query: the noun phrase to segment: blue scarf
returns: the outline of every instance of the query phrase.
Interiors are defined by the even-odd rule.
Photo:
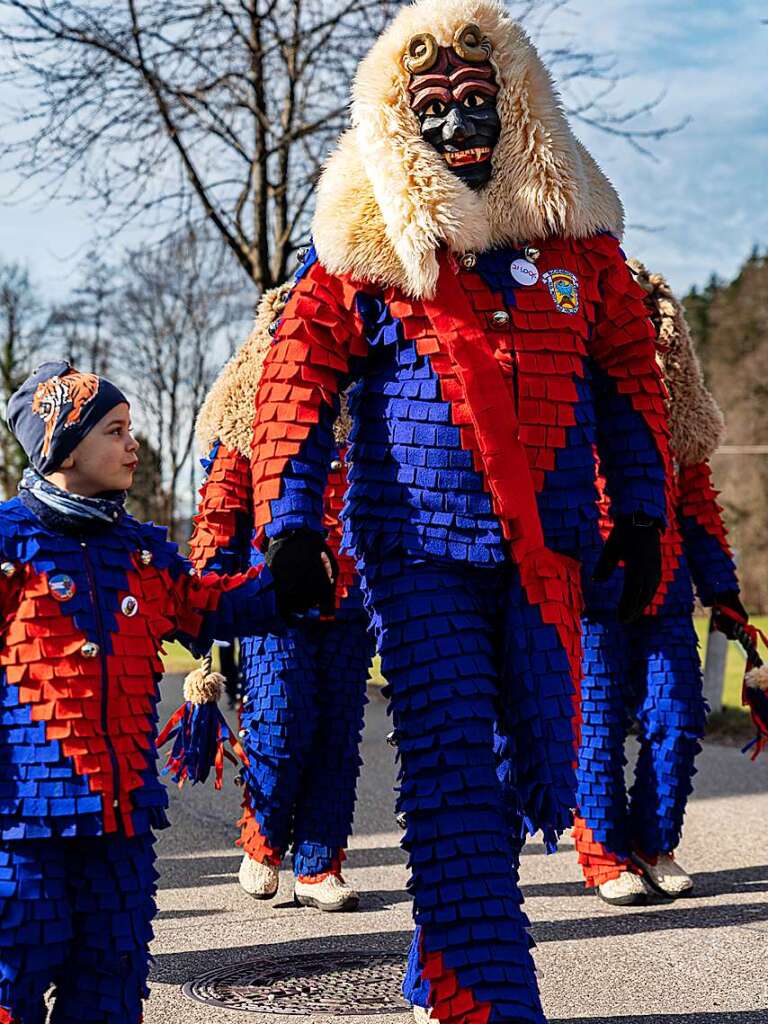
[[[108,492],[96,497],[86,497],[60,489],[31,468],[26,468],[19,486],[19,494],[22,501],[45,525],[55,531],[78,532],[118,525],[123,516],[126,492]]]

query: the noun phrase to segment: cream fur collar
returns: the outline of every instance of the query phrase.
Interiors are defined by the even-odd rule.
[[[605,229],[621,237],[624,213],[618,195],[590,155],[571,132],[552,81],[530,40],[498,0],[420,0],[402,10],[360,65],[354,86],[351,127],[326,165],[319,187],[313,235],[320,260],[329,271],[380,285],[395,285],[416,298],[434,294],[438,273],[437,250],[442,242],[458,253],[551,236],[585,237]],[[407,102],[408,74],[401,59],[412,36],[428,30],[440,45],[449,45],[458,26],[474,22],[491,41],[500,90],[498,101],[503,130],[493,158],[494,175],[487,187],[476,194],[451,173],[440,156],[421,138],[418,123]]]

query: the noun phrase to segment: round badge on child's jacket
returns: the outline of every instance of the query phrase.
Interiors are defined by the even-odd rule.
[[[65,602],[71,600],[74,596],[76,592],[76,585],[73,579],[69,575],[63,574],[57,574],[49,578],[48,582],[50,595],[56,600],[60,602]]]
[[[124,597],[121,604],[122,613],[127,617],[132,617],[137,614],[139,607],[137,599],[131,595]]]

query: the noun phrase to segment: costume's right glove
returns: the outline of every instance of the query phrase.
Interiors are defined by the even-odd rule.
[[[606,542],[593,574],[594,581],[606,583],[621,561],[625,564],[624,583],[618,609],[619,622],[629,623],[639,618],[654,598],[661,580],[661,522],[641,513],[616,515],[613,528]]]
[[[713,605],[717,630],[722,633],[730,640],[738,639],[736,632],[740,624],[746,624],[748,620],[748,614],[741,601],[738,592],[734,591],[716,593]],[[723,614],[717,614],[720,608],[727,609],[736,615],[741,622],[729,615]]]
[[[322,614],[332,615],[335,608],[335,585],[338,574],[338,567],[333,554],[320,533],[304,528],[289,531],[270,541],[265,557],[267,565],[274,579],[278,611],[284,618],[292,614],[303,614],[318,606]]]

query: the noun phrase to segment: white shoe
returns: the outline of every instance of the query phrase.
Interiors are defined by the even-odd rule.
[[[648,863],[635,853],[632,860],[642,869],[649,884],[660,893],[670,898],[676,898],[689,895],[693,889],[693,880],[676,862],[672,854],[659,855],[655,864]]]
[[[625,906],[644,902],[649,894],[649,890],[642,876],[626,870],[617,877],[601,884],[597,888],[598,895],[604,901],[612,905]]]
[[[297,904],[329,912],[351,911],[357,909],[359,902],[359,894],[348,885],[340,875],[334,874],[329,874],[320,882],[308,882],[297,879],[295,883],[294,898]]]
[[[254,898],[264,900],[273,898],[277,892],[279,883],[279,867],[267,863],[263,863],[253,859],[246,854],[241,863],[238,875],[239,882],[244,891]]]
[[[433,1017],[431,1008],[425,1008],[415,1005],[412,1007],[414,1019],[417,1024],[439,1024],[437,1018]]]

